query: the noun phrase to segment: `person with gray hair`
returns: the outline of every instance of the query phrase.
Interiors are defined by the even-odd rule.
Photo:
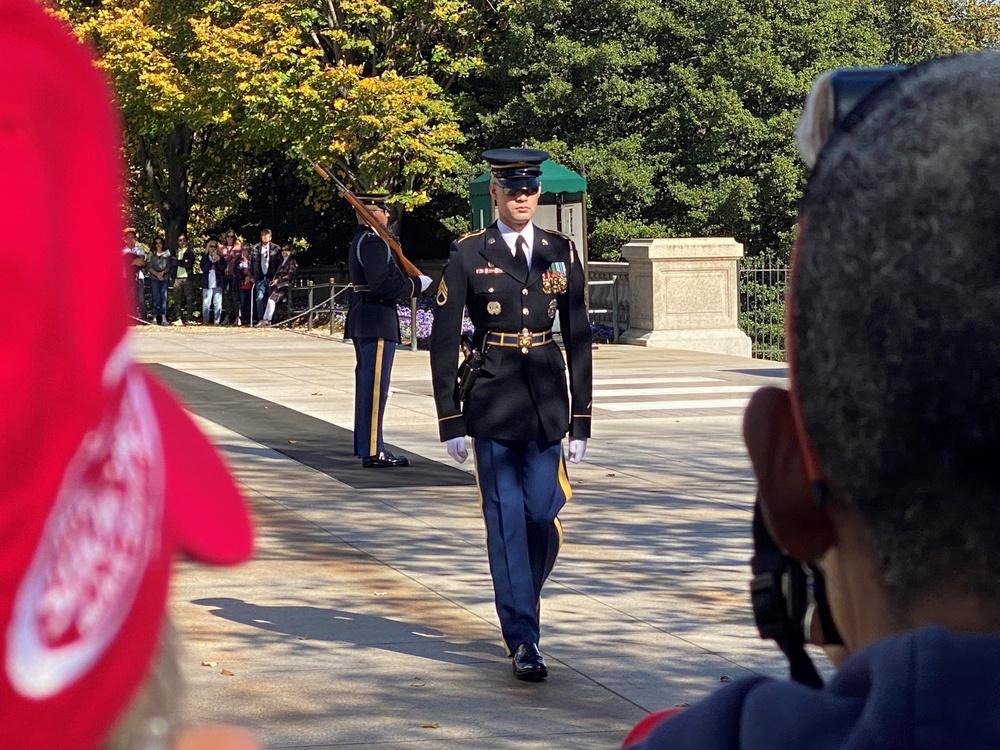
[[[744,434],[758,483],[759,504],[770,536],[787,556],[817,567],[825,577],[826,603],[812,590],[819,610],[828,605],[830,628],[805,618],[803,625],[815,644],[834,633],[843,644],[827,650],[838,669],[827,686],[809,686],[757,676],[735,682],[678,715],[652,717],[625,739],[627,748],[1000,748],[1000,534],[1000,195],[1000,53],[983,52],[879,71],[839,71],[817,82],[798,134],[806,158],[816,160],[801,209],[788,304],[789,391],[769,386],[754,395],[744,418]]]

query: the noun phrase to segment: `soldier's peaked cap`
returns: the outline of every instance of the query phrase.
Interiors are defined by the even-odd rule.
[[[550,157],[544,150],[525,148],[505,148],[489,150],[483,153],[483,158],[489,163],[492,176],[497,183],[503,187],[516,188],[537,185],[541,174],[541,164]]]
[[[388,211],[389,209],[387,203],[391,196],[386,192],[368,192],[366,193],[355,193],[355,195],[362,204],[366,206],[376,207]]]

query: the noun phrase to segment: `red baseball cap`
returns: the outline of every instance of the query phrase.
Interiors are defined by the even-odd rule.
[[[0,405],[0,744],[33,750],[98,747],[148,675],[165,612],[171,563],[179,552],[215,565],[244,561],[252,552],[252,531],[246,507],[221,458],[174,397],[134,360],[127,321],[129,293],[120,260],[124,200],[120,125],[107,84],[86,48],[35,0],[0,0],[0,205],[0,258],[7,277],[29,283],[32,304],[22,305],[7,292],[4,303],[10,317],[0,331]]]

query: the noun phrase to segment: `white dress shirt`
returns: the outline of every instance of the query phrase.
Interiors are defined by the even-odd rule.
[[[516,241],[518,236],[524,237],[526,245],[524,251],[528,269],[531,268],[533,241],[533,223],[529,221],[521,232],[517,232],[506,225],[503,221],[498,219],[497,225],[502,237],[510,250],[513,257],[516,252]]]

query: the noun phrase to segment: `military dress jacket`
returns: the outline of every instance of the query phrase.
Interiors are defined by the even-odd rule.
[[[582,264],[570,237],[535,226],[531,266],[525,278],[495,223],[485,229],[464,236],[453,242],[438,290],[430,346],[430,357],[441,441],[465,435],[499,440],[556,442],[569,432],[571,437],[590,437],[592,385],[592,340],[585,298],[586,281]],[[473,340],[481,351],[493,334],[505,334],[502,345],[486,344],[483,367],[464,404],[458,404],[455,386],[459,363],[463,308],[467,308],[475,330]],[[553,341],[518,347],[518,334],[543,340],[558,314],[567,359]],[[566,375],[568,364],[569,394]]]
[[[397,302],[405,301],[418,294],[421,289],[419,278],[406,276],[397,265],[387,243],[368,225],[360,225],[350,245],[348,263],[351,283],[355,286],[348,312],[345,327],[345,338],[379,338],[399,343],[400,339]]]

